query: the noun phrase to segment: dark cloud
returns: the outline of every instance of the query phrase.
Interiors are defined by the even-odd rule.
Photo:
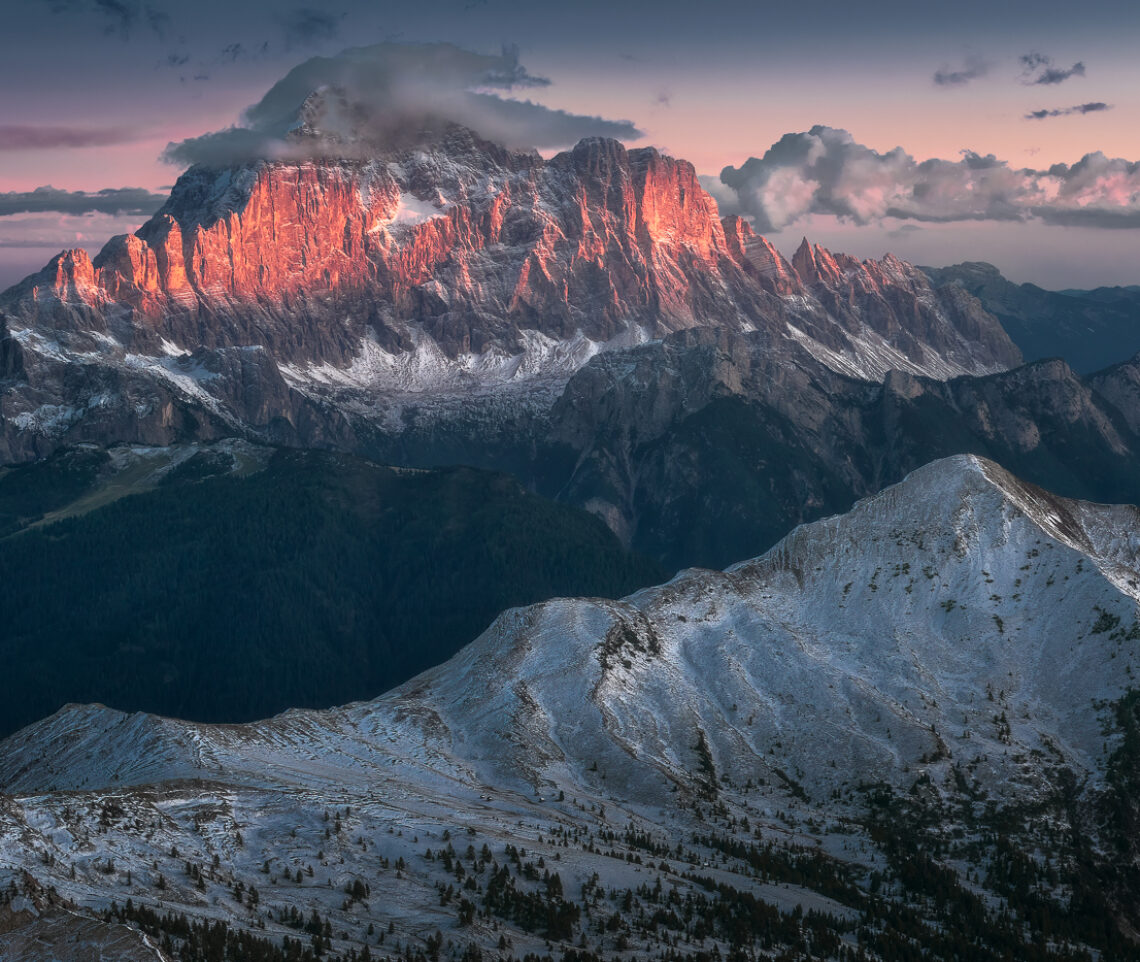
[[[105,33],[116,34],[127,40],[138,28],[142,27],[164,40],[171,26],[170,16],[149,0],[43,0],[55,14],[72,14],[79,12],[91,13],[103,21]]]
[[[1085,68],[1083,63],[1077,62],[1069,69],[1053,68],[1046,69],[1032,82],[1037,85],[1049,85],[1061,83],[1073,76],[1085,76]]]
[[[257,103],[246,110],[239,125],[168,145],[163,157],[171,163],[223,166],[253,159],[364,155],[425,131],[455,122],[470,127],[483,136],[512,146],[555,147],[571,144],[588,135],[635,139],[643,135],[631,122],[584,116],[505,96],[513,88],[545,87],[551,81],[530,74],[520,62],[517,48],[507,47],[498,55],[479,54],[450,44],[384,44],[347,50],[334,57],[314,57],[295,67]]]
[[[1091,102],[1066,108],[1037,110],[1024,115],[1024,119],[1043,119],[1078,114],[1082,115],[1112,109],[1112,105],[1102,102]]]
[[[1086,69],[1083,62],[1077,62],[1067,69],[1056,67],[1051,57],[1046,56],[1037,52],[1032,52],[1019,57],[1019,61],[1022,65],[1022,82],[1027,85],[1053,85],[1061,83],[1075,76],[1085,77]]]
[[[265,57],[270,51],[269,41],[264,41],[260,44],[249,47],[240,42],[233,42],[223,47],[217,57],[217,62],[224,64],[231,64],[241,61],[253,61]]]
[[[54,212],[69,215],[74,215],[91,213],[141,215],[148,215],[160,208],[167,198],[165,194],[155,194],[140,188],[124,188],[104,189],[93,193],[61,190],[50,186],[43,186],[28,192],[0,192],[0,217],[20,214]]]
[[[165,40],[169,32],[172,22],[170,17],[165,13],[158,10],[150,4],[144,4],[144,19],[147,25],[153,33],[161,39]]]
[[[120,127],[97,128],[30,125],[2,125],[0,129],[0,152],[62,148],[77,148],[107,146],[130,143],[139,139],[139,133],[132,128]]]
[[[340,24],[345,14],[335,14],[321,8],[303,6],[295,7],[283,14],[279,14],[277,19],[284,33],[286,49],[317,46],[322,43],[336,38],[340,30]]]
[[[517,87],[530,88],[551,86],[550,78],[530,74],[520,61],[520,49],[517,44],[507,44],[502,47],[501,59],[502,66],[489,69],[479,83],[483,86],[510,89]]]
[[[723,213],[738,212],[751,218],[760,231],[777,231],[810,214],[828,214],[859,225],[881,222],[885,217],[920,222],[991,221],[1023,221],[1035,218],[1054,224],[1077,224],[1109,228],[1140,226],[1140,164],[1091,152],[1074,165],[1055,165],[1046,170],[1016,169],[994,156],[965,151],[957,162],[937,159],[919,162],[900,147],[883,154],[856,142],[848,132],[818,125],[805,133],[787,133],[760,158],[752,157],[740,167],[725,167],[718,180],[706,177],[705,183],[721,205]]]
[[[977,57],[969,57],[961,68],[953,69],[945,64],[933,74],[933,83],[938,86],[949,87],[964,86],[973,80],[986,76],[989,70],[989,64]]]

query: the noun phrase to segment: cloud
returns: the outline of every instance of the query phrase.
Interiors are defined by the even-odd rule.
[[[1069,69],[1055,67],[1052,58],[1036,52],[1032,52],[1019,57],[1019,61],[1022,65],[1022,82],[1027,85],[1053,85],[1061,83],[1075,76],[1085,77],[1086,69],[1083,62],[1074,63]]]
[[[133,128],[119,127],[96,128],[34,125],[0,125],[0,152],[12,151],[109,146],[130,143],[139,139],[140,135]]]
[[[357,156],[374,154],[376,149],[419,139],[425,133],[457,122],[485,137],[511,146],[560,147],[592,135],[635,140],[643,135],[631,122],[579,115],[504,95],[516,88],[548,87],[550,80],[530,74],[520,62],[518,48],[508,46],[498,55],[479,54],[450,44],[385,44],[349,49],[333,57],[314,57],[295,67],[244,113],[238,125],[168,145],[162,157],[172,164],[225,166],[258,158],[297,158],[317,156]]]
[[[115,215],[149,215],[158,210],[167,199],[166,195],[152,193],[140,188],[122,188],[104,189],[96,192],[68,191],[48,186],[43,186],[27,192],[0,192],[0,217],[22,214],[54,212],[69,215],[96,213]]]
[[[264,41],[260,44],[249,48],[241,42],[232,42],[222,48],[216,59],[219,64],[231,64],[241,61],[253,61],[265,57],[270,51],[269,41]]]
[[[1082,115],[1112,109],[1112,105],[1102,102],[1091,102],[1066,108],[1037,110],[1024,115],[1024,119],[1041,119],[1078,114]]]
[[[520,61],[520,49],[517,44],[507,44],[502,47],[501,64],[490,69],[484,74],[480,82],[482,86],[509,89],[517,87],[531,88],[551,86],[550,78],[530,74]]]
[[[957,69],[951,69],[948,65],[944,65],[936,71],[933,77],[934,85],[948,87],[964,86],[973,80],[987,75],[990,64],[976,57],[969,57],[963,66]]]
[[[117,34],[127,40],[140,25],[161,39],[165,39],[171,24],[170,16],[146,0],[46,0],[54,14],[82,12],[94,14],[102,20],[106,34]]]
[[[1140,227],[1140,163],[1110,158],[1099,152],[1088,154],[1073,166],[1055,165],[1046,170],[1016,169],[994,156],[965,151],[957,161],[934,159],[919,162],[900,147],[883,154],[856,142],[848,132],[818,125],[805,133],[787,133],[760,158],[752,157],[739,167],[726,167],[718,178],[704,180],[725,213],[739,213],[751,218],[759,231],[776,232],[811,214],[828,214],[857,225],[880,223],[887,217],[916,222],[1023,221],[1035,219],[1054,224],[1076,224],[1109,228]]]
[[[277,19],[284,33],[286,49],[292,49],[298,47],[312,47],[335,38],[339,32],[344,14],[335,14],[319,8],[301,6],[295,7],[283,14],[279,14]]]

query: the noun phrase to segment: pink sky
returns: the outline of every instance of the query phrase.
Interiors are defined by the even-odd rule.
[[[140,29],[118,35],[92,5],[89,14],[53,19],[48,4],[30,4],[0,41],[0,83],[13,92],[0,115],[0,123],[132,129],[132,142],[103,147],[0,151],[0,191],[29,191],[44,185],[87,191],[130,186],[158,190],[171,184],[180,171],[157,159],[167,143],[232,125],[289,67],[314,53],[333,53],[349,42],[368,43],[402,29],[401,39],[455,39],[487,52],[505,39],[520,41],[526,68],[553,81],[551,86],[515,92],[553,108],[631,120],[647,133],[642,142],[690,160],[705,175],[759,156],[784,135],[820,124],[847,130],[857,142],[883,154],[898,146],[917,159],[959,160],[964,150],[994,155],[1014,168],[1072,164],[1093,150],[1134,162],[1140,158],[1140,6],[1116,0],[1090,0],[1079,9],[1049,0],[1029,6],[1026,0],[1001,6],[967,0],[955,8],[956,19],[891,0],[870,4],[857,19],[848,5],[822,0],[809,11],[791,7],[759,11],[755,4],[718,0],[700,12],[689,4],[583,1],[573,13],[507,1],[479,10],[433,2],[393,10],[383,19],[346,0],[333,31],[310,46],[274,35],[280,8],[268,3],[202,0],[201,16],[179,25],[178,44]],[[1065,228],[1040,224],[963,223],[947,225],[874,223],[858,227],[814,214],[771,238],[782,248],[793,248],[804,232],[860,255],[892,250],[910,260],[945,264],[966,258],[993,260],[1014,279],[1058,286],[1140,282],[1140,231]],[[58,240],[99,247],[101,231],[133,230],[139,217],[57,219],[57,235],[42,217],[35,225],[0,215],[0,285],[15,279]],[[1079,62],[1088,69],[1059,85],[1033,85],[1022,74],[1018,56],[1044,50],[1060,68]],[[985,65],[979,76],[959,86],[938,87],[931,76],[972,63]],[[1064,109],[1091,101],[1112,105],[1102,112],[1026,120],[1032,109]],[[264,34],[267,53],[226,62],[217,51],[240,37],[250,51]],[[1120,202],[1140,206],[1124,182]],[[188,62],[170,69],[163,61],[176,53]],[[33,253],[26,245],[38,239],[46,245]]]

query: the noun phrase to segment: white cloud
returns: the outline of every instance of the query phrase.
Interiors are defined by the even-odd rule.
[[[786,134],[760,158],[752,157],[739,167],[725,167],[717,183],[706,178],[724,213],[735,212],[751,217],[760,231],[779,231],[809,214],[828,214],[861,226],[888,218],[933,222],[1042,220],[1049,223],[1104,227],[1140,227],[1140,164],[1091,152],[1073,165],[1055,165],[1047,170],[1017,169],[993,156],[964,151],[958,161],[934,159],[920,162],[900,148],[882,154],[856,142],[848,132],[818,125],[807,132]]]

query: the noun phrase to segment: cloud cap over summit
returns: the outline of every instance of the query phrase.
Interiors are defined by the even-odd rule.
[[[459,122],[485,137],[515,147],[562,147],[589,135],[633,139],[643,135],[630,121],[576,114],[505,95],[516,89],[546,87],[551,80],[531,74],[520,62],[517,48],[506,46],[499,55],[480,54],[448,43],[416,44],[385,43],[348,49],[332,57],[313,57],[296,66],[243,114],[240,125],[172,143],[165,149],[164,160],[181,165],[200,163],[221,166],[257,158],[295,158],[319,155],[348,155],[386,144],[391,138]],[[322,102],[314,113],[312,109],[314,92]]]

